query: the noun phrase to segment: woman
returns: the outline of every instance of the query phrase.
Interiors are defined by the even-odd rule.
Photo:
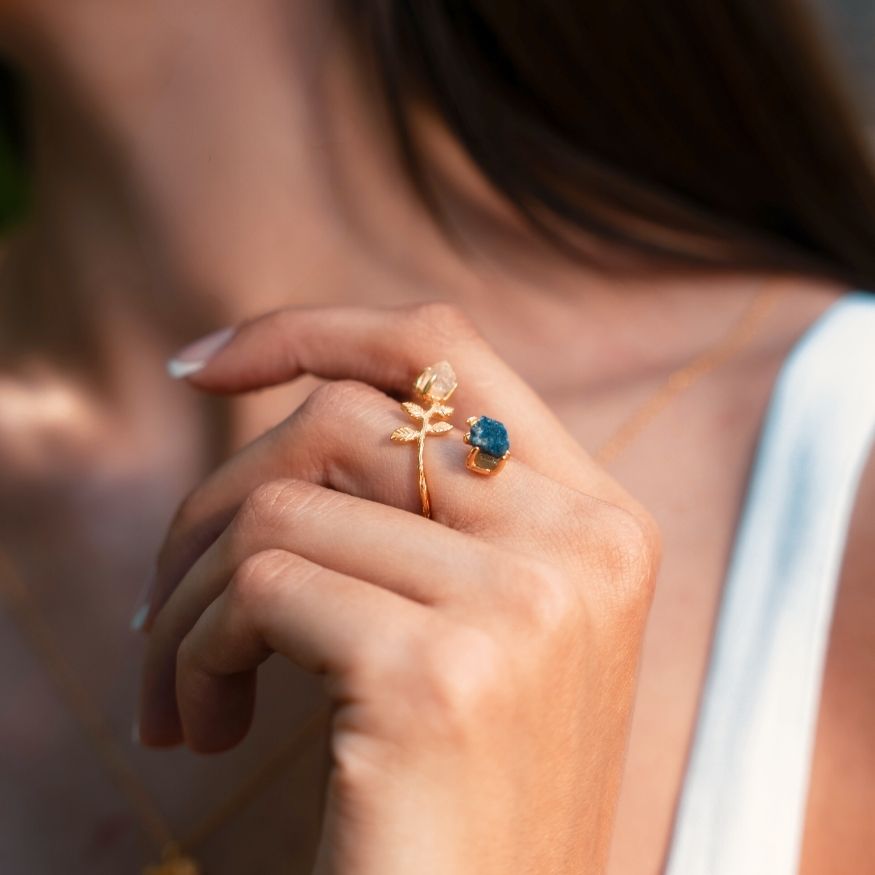
[[[875,180],[859,127],[802,14],[791,2],[452,4],[10,2],[0,12],[4,51],[25,81],[34,185],[31,216],[7,247],[3,279],[4,689],[4,862],[10,872],[134,872],[164,847],[163,872],[483,872],[862,873],[873,859],[872,528],[875,475],[863,467],[872,415],[858,376],[869,364],[870,299],[845,293],[875,287]],[[120,619],[155,551],[171,508],[186,492],[133,623],[148,633],[135,743],[233,753],[203,761],[180,751],[146,752],[125,739],[138,685],[138,651]],[[463,419],[486,416],[506,424],[512,454],[499,472],[483,478],[466,469]],[[421,438],[432,519],[424,519],[416,450],[388,436],[425,414],[396,402],[414,400],[456,429]],[[413,393],[419,370],[450,361],[459,387],[443,365]],[[281,654],[261,670],[253,727],[254,670],[272,653]]]

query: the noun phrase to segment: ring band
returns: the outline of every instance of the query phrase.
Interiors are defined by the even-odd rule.
[[[401,404],[402,409],[414,420],[419,423],[419,429],[406,425],[395,429],[390,436],[391,440],[398,442],[418,442],[418,481],[422,515],[427,518],[431,518],[431,507],[424,462],[424,450],[426,437],[431,434],[439,435],[448,433],[454,426],[443,418],[433,422],[432,417],[449,417],[453,412],[453,408],[445,404],[458,385],[455,373],[448,361],[441,361],[426,368],[417,378],[413,386],[414,391],[422,403],[408,401]]]

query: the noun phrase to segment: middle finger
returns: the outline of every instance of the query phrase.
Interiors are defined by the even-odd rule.
[[[181,577],[231,520],[243,501],[258,485],[283,478],[305,480],[352,495],[413,512],[420,513],[415,445],[392,443],[388,435],[407,418],[396,402],[372,386],[354,381],[337,381],[320,386],[290,417],[231,458],[205,480],[182,505],[173,522],[159,558],[156,580],[146,622],[147,629]],[[508,470],[497,477],[485,478],[468,473],[464,461],[468,451],[458,430],[426,438],[425,461],[435,520],[451,527],[484,534],[500,521],[499,538],[528,540],[533,536],[531,508],[525,517],[501,513],[496,521],[495,507],[527,506],[534,487],[548,502],[550,492],[563,489],[558,483],[539,475],[537,487],[530,480],[537,473],[528,465],[518,464],[540,456],[532,441],[518,436],[513,423],[507,425],[514,442],[514,457]]]
[[[181,740],[176,695],[176,654],[181,644],[200,617],[224,591],[238,569],[253,555],[279,550],[344,575],[365,580],[405,598],[430,607],[449,605],[467,615],[499,613],[500,603],[524,600],[529,580],[518,568],[534,565],[511,551],[447,527],[432,525],[426,520],[380,503],[367,501],[298,480],[281,480],[260,486],[246,501],[230,525],[189,570],[156,619],[150,638],[143,676],[140,727],[141,739],[148,743],[167,745]]]

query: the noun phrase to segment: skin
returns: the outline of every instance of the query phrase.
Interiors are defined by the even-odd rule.
[[[259,720],[232,754],[207,761],[130,749],[130,759],[180,830],[262,761],[265,751],[325,697],[305,672],[341,659],[329,688],[337,696],[357,677],[350,667],[389,653],[373,677],[355,688],[357,736],[375,742],[376,763],[393,742],[411,768],[358,772],[348,797],[334,797],[330,839],[323,839],[322,867],[385,866],[394,842],[381,825],[398,818],[399,796],[422,804],[405,808],[410,832],[431,835],[436,822],[449,856],[464,842],[463,828],[476,825],[493,862],[524,859],[546,845],[559,816],[583,826],[554,848],[590,862],[609,854],[608,872],[657,872],[667,838],[746,471],[774,375],[797,337],[843,291],[842,285],[804,277],[775,277],[785,296],[743,354],[676,402],[606,473],[580,447],[595,448],[668,373],[721,337],[764,278],[740,272],[712,277],[679,271],[600,273],[567,263],[521,228],[437,127],[430,157],[446,179],[450,208],[470,245],[468,259],[448,247],[404,185],[373,94],[342,41],[337,41],[327,4],[7,3],[0,12],[0,35],[32,83],[39,185],[32,221],[8,247],[0,286],[4,350],[1,409],[17,411],[1,423],[3,543],[44,607],[60,644],[126,743],[137,686],[140,642],[125,629],[174,505],[189,492],[159,563],[157,607],[184,576],[166,611],[153,612],[141,730],[145,742],[176,742],[183,726],[196,749],[224,747],[244,732],[247,689],[221,680],[229,667],[209,661],[241,615],[256,637],[232,636],[247,673],[271,644],[288,658],[259,672]],[[144,849],[115,789],[102,782],[98,764],[14,627],[3,625],[3,688],[22,690],[20,707],[1,724],[3,746],[23,773],[2,784],[21,788],[16,808],[28,814],[3,842],[19,869],[33,868],[37,837],[52,833],[59,857],[48,868],[115,872],[143,864]],[[872,849],[875,774],[870,741],[873,724],[872,472],[866,473],[851,534],[829,654],[805,835],[803,873],[866,873]],[[260,372],[265,363],[301,351],[293,322],[303,305],[354,305],[385,319],[384,346],[357,357],[354,332],[339,334],[335,311],[312,315],[324,350],[350,350],[347,362],[310,352],[296,366],[315,377],[220,403],[172,383],[161,362],[175,347],[221,325],[293,305],[292,320],[219,379],[220,358],[191,380],[221,393],[286,380],[292,372]],[[514,463],[493,482],[464,471],[458,434],[430,439],[427,449],[439,523],[430,525],[416,511],[413,451],[388,443],[387,434],[404,420],[387,393],[406,397],[409,380],[425,363],[448,356],[461,374],[456,423],[476,412],[507,420],[514,443]],[[212,872],[308,870],[316,847],[321,761],[314,751],[209,840],[200,853]],[[635,579],[622,605],[608,604],[604,582],[616,572],[606,555],[643,505],[662,530],[663,560],[645,627],[651,581]],[[415,642],[398,678],[397,652],[404,634],[354,638],[362,653],[344,662],[342,616],[365,591],[411,619]],[[607,496],[583,567],[555,517],[554,495],[564,509]],[[274,598],[306,611],[308,586],[343,591],[342,606],[305,627],[268,628]],[[176,611],[198,586],[240,587],[237,571],[248,566],[254,597],[238,600],[239,613]],[[459,518],[485,488],[508,490],[508,507],[524,507],[540,527],[521,536],[509,521],[520,514]],[[398,550],[463,551],[468,562],[397,579]],[[170,627],[204,628],[190,648],[181,714],[162,663],[183,638]],[[444,651],[484,646],[505,669],[470,678]],[[549,817],[532,812],[531,843],[520,847],[519,819],[509,808],[523,798],[542,800]],[[328,530],[362,563],[338,568],[317,552]],[[349,421],[362,424],[301,472],[303,455]],[[187,534],[217,527],[235,547],[219,557]],[[474,604],[484,576],[476,562],[501,553],[488,603]],[[544,592],[581,592],[580,614],[539,602]],[[371,544],[391,515],[392,545],[356,551],[356,536]],[[45,313],[92,340],[70,344]],[[322,380],[340,380],[286,420]],[[270,587],[271,562],[299,562]],[[421,302],[440,299],[453,305],[422,319]],[[529,661],[522,665],[518,625],[528,626]],[[631,553],[653,557],[637,525]],[[362,512],[361,526],[320,524]],[[638,655],[641,655],[631,728],[628,709]],[[218,724],[192,702],[235,718]],[[580,746],[582,736],[602,755],[588,760]],[[195,485],[235,450],[243,449],[200,486]],[[593,638],[566,631],[577,624],[598,630]],[[599,804],[576,795],[591,781]],[[522,733],[534,733],[543,747],[531,750]],[[434,864],[457,867],[473,864],[435,857]],[[242,449],[268,427],[274,436]],[[456,742],[425,730],[443,726]]]
[[[275,430],[233,458],[186,501],[161,553],[139,728],[145,744],[185,743],[206,753],[231,747],[247,732],[254,701],[254,669],[275,651],[308,671],[324,674],[333,708],[330,733],[332,767],[316,873],[430,872],[601,871],[620,777],[638,650],[657,562],[658,538],[652,520],[595,466],[531,391],[491,353],[457,312],[441,304],[398,313],[351,310],[284,312],[247,325],[194,379],[212,389],[256,388],[296,377],[305,371],[332,379]],[[459,463],[466,450],[455,441],[431,439],[432,476],[441,483],[441,502],[431,522],[416,515],[415,460],[384,439],[398,418],[396,402],[379,390],[402,393],[414,360],[444,348],[470,378],[453,403],[483,406],[495,392],[509,399],[507,416],[514,436],[514,477],[495,478],[488,495]],[[234,518],[165,600],[167,585],[205,529],[231,510]],[[429,824],[428,851],[408,838]],[[332,436],[325,426],[335,418],[347,425]],[[547,500],[533,508],[527,498],[535,489]],[[545,439],[555,450],[548,460],[537,451]]]

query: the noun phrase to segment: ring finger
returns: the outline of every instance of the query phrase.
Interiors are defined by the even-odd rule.
[[[356,498],[302,481],[284,480],[262,485],[247,499],[231,524],[190,569],[157,617],[150,636],[143,677],[140,728],[141,739],[147,743],[167,745],[181,740],[176,692],[177,650],[198,620],[251,557],[275,550],[295,556],[313,565],[361,579],[422,605],[462,612],[464,618],[481,614],[499,617],[501,604],[515,605],[526,600],[531,582],[519,569],[536,565],[509,551],[453,529],[430,525],[426,520],[385,505]]]
[[[344,380],[320,386],[288,419],[235,455],[214,473],[182,504],[171,526],[159,558],[156,581],[145,624],[149,629],[156,615],[186,571],[229,523],[244,500],[258,485],[283,478],[306,480],[353,496],[420,513],[416,453],[413,447],[390,442],[389,434],[405,420],[399,405],[379,390],[365,384]],[[506,512],[496,515],[494,508],[526,507],[532,494],[544,496],[539,506],[557,506],[556,497],[567,488],[531,469],[525,462],[528,446],[519,447],[512,424],[509,429],[515,440],[513,467],[505,474],[487,479],[470,475],[463,461],[468,450],[452,432],[426,438],[425,460],[435,520],[453,528],[486,533],[494,522],[501,522],[495,537],[509,541],[532,538],[533,524],[531,507],[524,516]]]

